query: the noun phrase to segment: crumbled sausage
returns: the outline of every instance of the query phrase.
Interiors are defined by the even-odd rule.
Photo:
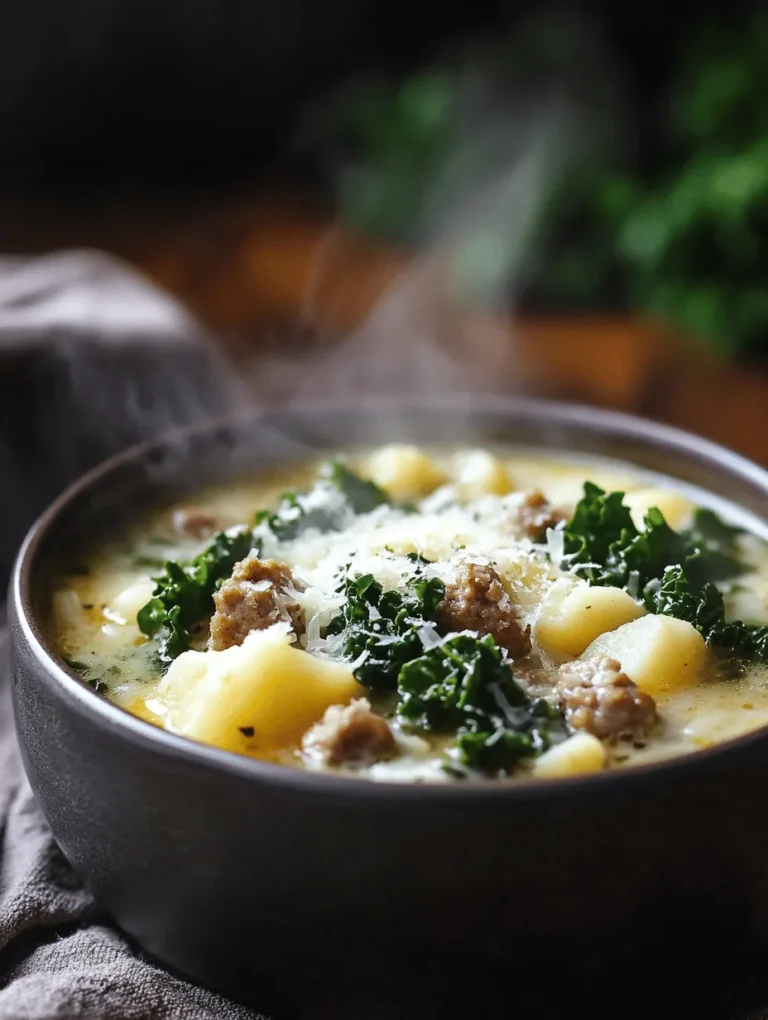
[[[282,620],[289,620],[295,633],[300,636],[305,629],[302,609],[289,593],[290,589],[301,591],[302,587],[286,564],[270,559],[264,560],[251,556],[236,564],[232,575],[213,596],[216,609],[211,621],[210,644],[213,649],[220,650],[241,644],[251,631],[266,628]]]
[[[219,527],[215,516],[199,507],[191,506],[175,510],[172,516],[172,523],[175,530],[179,533],[196,538],[203,538],[212,534]]]
[[[348,762],[371,764],[387,755],[394,748],[394,736],[387,721],[373,712],[367,698],[354,700],[347,706],[336,705],[328,707],[321,721],[306,732],[303,739],[303,749],[327,764],[336,765]]]
[[[541,542],[545,537],[547,530],[568,519],[567,511],[552,506],[540,490],[531,490],[517,507],[517,522],[523,534],[533,542]]]
[[[498,645],[506,649],[513,659],[523,658],[531,651],[531,639],[530,626],[523,625],[518,608],[514,605],[504,587],[498,574],[492,566],[467,563],[461,568],[455,581],[446,585],[444,598],[439,607],[436,619],[439,627],[443,632],[469,630],[476,632],[482,636],[491,634]]]
[[[658,719],[654,699],[639,688],[622,670],[619,662],[608,657],[602,657],[594,661],[575,661],[561,666],[555,689],[565,709],[567,721],[575,728],[584,730],[601,739],[612,739],[641,736],[649,732]]]

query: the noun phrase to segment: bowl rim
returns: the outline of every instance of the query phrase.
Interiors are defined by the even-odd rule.
[[[34,611],[31,590],[38,549],[68,505],[126,463],[135,462],[182,439],[264,419],[274,412],[305,418],[324,413],[384,411],[411,407],[420,411],[446,411],[446,400],[378,398],[348,403],[302,403],[296,407],[268,405],[174,429],[123,450],[97,464],[67,487],[40,515],[27,532],[16,557],[9,588],[12,648],[17,645],[17,627],[45,682],[56,689],[74,711],[141,750],[172,760],[174,767],[191,770],[206,767],[241,780],[256,781],[272,787],[343,798],[364,795],[385,803],[410,798],[437,805],[474,803],[479,806],[491,800],[544,803],[550,799],[601,791],[613,795],[654,784],[666,778],[684,778],[692,772],[716,772],[740,751],[768,740],[768,724],[708,748],[663,760],[582,775],[520,782],[480,779],[446,783],[384,780],[304,770],[258,760],[174,734],[135,716],[94,691],[57,655]],[[618,437],[641,438],[650,446],[665,446],[703,459],[764,489],[768,507],[768,470],[719,444],[676,427],[628,413],[582,404],[530,397],[468,394],[451,395],[451,405],[460,411],[487,410],[496,414],[519,415],[556,425],[601,427]]]

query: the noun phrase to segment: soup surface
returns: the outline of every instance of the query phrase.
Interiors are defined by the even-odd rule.
[[[409,446],[389,446],[351,458],[297,466],[202,493],[193,502],[164,509],[86,556],[57,582],[51,622],[60,653],[88,684],[123,708],[162,728],[214,746],[292,767],[394,781],[460,781],[468,777],[511,780],[549,778],[628,766],[691,752],[768,724],[768,549],[762,540],[741,526],[737,507],[625,464],[484,450],[431,451]]]

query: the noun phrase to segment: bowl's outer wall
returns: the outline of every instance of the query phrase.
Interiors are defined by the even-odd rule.
[[[140,740],[116,710],[94,711],[92,697],[74,697],[38,648],[27,622],[45,614],[46,584],[57,553],[105,518],[114,526],[148,498],[180,491],[185,471],[198,482],[232,468],[235,455],[254,467],[300,448],[280,430],[255,421],[195,437],[182,455],[124,462],[101,476],[62,508],[41,534],[30,565],[29,591],[12,602],[13,686],[18,735],[28,776],[58,843],[99,901],[139,944],[185,974],[259,1006],[293,1005],[339,995],[342,987],[376,988],[376,1002],[403,1002],[401,995],[425,993],[435,1010],[439,993],[457,1004],[500,981],[522,986],[556,960],[557,974],[586,972],[594,960],[604,976],[638,957],[651,963],[715,953],[761,938],[768,919],[768,824],[760,807],[768,796],[768,738],[734,745],[727,754],[694,756],[683,767],[593,783],[480,791],[472,798],[393,788],[372,792],[364,782],[315,783],[312,775],[276,782],[270,769],[231,768],[161,738]],[[585,450],[594,439],[609,454],[632,453],[628,436],[606,441],[605,426],[544,430],[515,407],[474,413],[475,439],[537,440]],[[762,476],[751,479],[693,456],[687,462],[689,479],[730,493],[755,509],[767,502]],[[293,437],[309,434],[321,446],[349,435],[382,439],[368,417],[307,419],[293,421]],[[408,427],[412,438],[461,438],[468,423],[457,414],[433,411]],[[637,437],[634,460],[682,474],[677,452]]]

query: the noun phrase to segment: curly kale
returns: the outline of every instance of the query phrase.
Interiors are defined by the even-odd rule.
[[[661,578],[667,566],[679,564],[699,583],[734,577],[746,570],[740,559],[737,540],[741,530],[725,523],[711,510],[703,508],[696,509],[691,527],[679,533],[670,528],[660,510],[651,507],[645,516],[643,531],[636,527],[621,491],[608,493],[591,482],[585,482],[583,495],[564,531],[564,563],[593,584],[628,588],[639,594],[649,582]]]
[[[700,506],[694,511],[692,525],[683,533],[688,549],[689,561],[694,556],[693,549],[699,550],[700,573],[706,575],[706,579],[712,581],[731,579],[745,572],[747,568],[740,558],[738,540],[743,530],[724,521],[714,511]]]
[[[488,774],[501,775],[509,773],[521,759],[538,755],[554,744],[568,737],[568,732],[562,712],[544,698],[529,700],[526,706],[515,710],[515,716],[493,714],[460,732],[454,748],[449,751],[449,757],[468,768]]]
[[[344,655],[355,661],[366,653],[363,660],[354,671],[359,682],[375,690],[395,690],[400,667],[422,653],[423,645],[419,633],[420,627],[433,618],[444,595],[444,585],[438,578],[422,576],[420,570],[404,589],[385,591],[371,574],[346,577],[343,588],[346,599],[342,613],[330,623],[328,634],[345,634]]]
[[[190,647],[191,630],[214,611],[213,595],[222,581],[230,576],[236,563],[247,556],[254,544],[251,530],[241,530],[233,533],[219,533],[207,547],[187,567],[173,561],[168,561],[163,575],[153,578],[156,584],[152,599],[139,611],[137,618],[140,631],[150,638],[160,636],[159,654],[162,661],[168,663]]]
[[[457,741],[449,756],[465,767],[484,772],[499,773],[509,772],[520,759],[538,754],[550,745],[557,730],[565,737],[563,716],[543,699],[531,700],[514,678],[501,650],[490,635],[481,638],[471,634],[460,633],[449,638],[403,666],[398,677],[398,718],[425,731],[448,732],[458,730]]]
[[[588,481],[584,487],[584,495],[564,531],[565,563],[593,584],[625,588],[642,601],[650,612],[686,620],[698,629],[708,643],[731,657],[768,659],[768,627],[737,621],[726,621],[723,595],[713,582],[736,577],[747,569],[739,557],[738,538],[742,530],[728,524],[708,508],[698,508],[688,529],[678,533],[669,527],[661,511],[653,507],[646,514],[642,531],[635,527],[621,492],[608,493]]]
[[[389,502],[386,493],[372,481],[364,479],[352,471],[342,461],[334,461],[324,466],[319,480],[309,494],[298,494],[289,491],[282,495],[280,503],[275,511],[263,510],[256,515],[254,523],[256,527],[265,524],[280,541],[291,541],[310,529],[325,532],[341,529],[350,514],[363,514]]]
[[[379,506],[390,502],[386,492],[371,480],[362,478],[351,470],[341,461],[334,461],[329,464],[326,469],[327,476],[330,481],[344,496],[348,504],[356,514],[367,513]]]
[[[678,565],[667,568],[659,582],[647,585],[644,594],[644,602],[648,610],[656,614],[672,616],[690,623],[698,629],[703,636],[707,637],[715,625],[724,619],[725,611],[723,597],[718,588],[711,582],[706,582],[702,585],[693,582],[683,566]]]

